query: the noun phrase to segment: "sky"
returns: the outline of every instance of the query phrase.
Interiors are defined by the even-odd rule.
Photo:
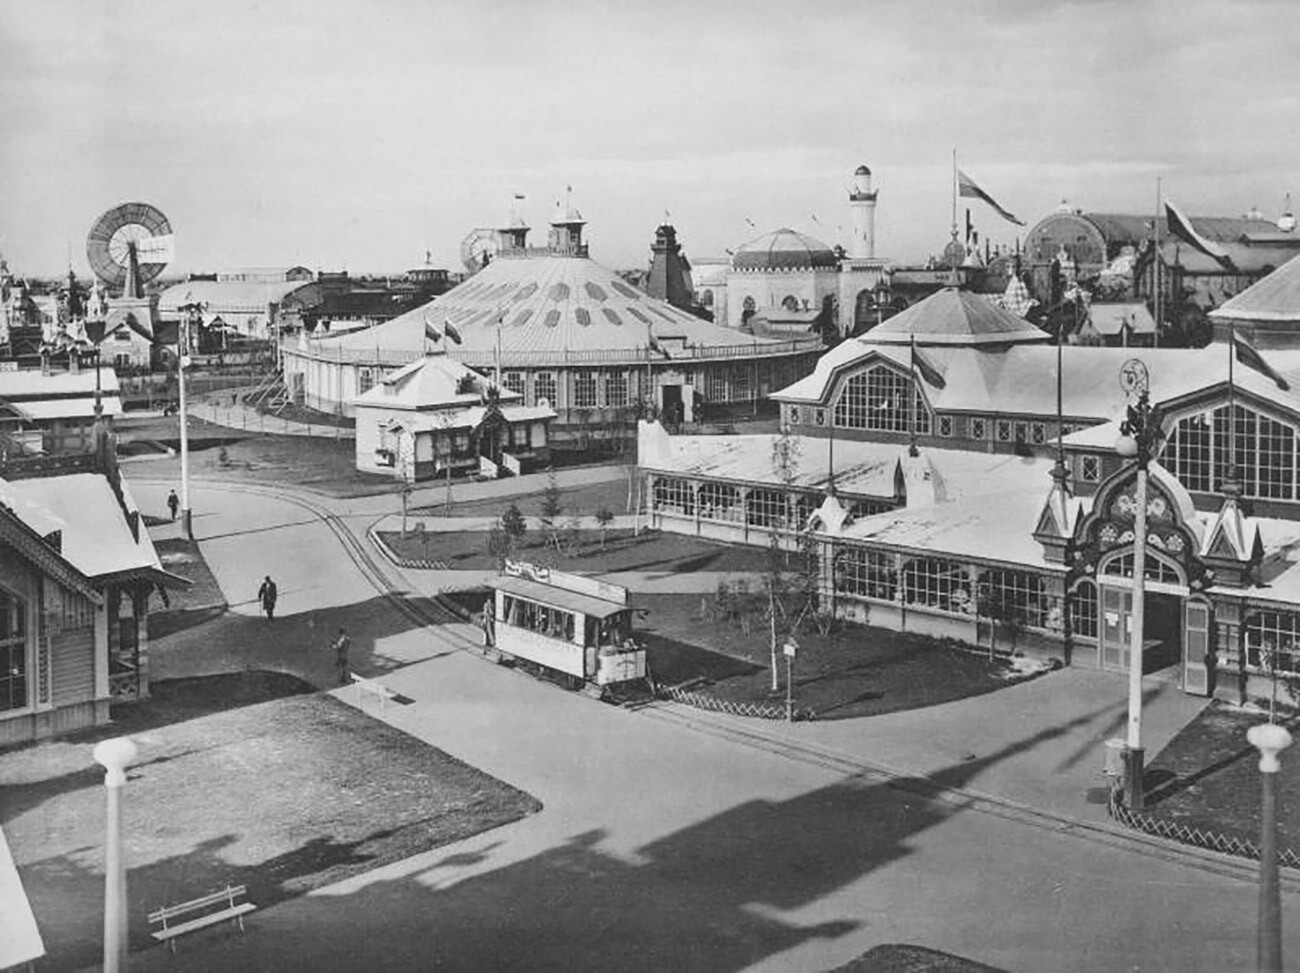
[[[1063,203],[1094,212],[1154,212],[1159,188],[1190,215],[1281,214],[1287,192],[1300,193],[1300,7],[1289,0],[988,0],[816,0],[692,0],[503,0],[451,3],[434,0],[170,0],[166,3],[45,0],[0,0],[0,251],[15,272],[49,276],[72,268],[86,276],[85,235],[100,213],[123,201],[145,200],[165,212],[177,236],[173,273],[301,264],[315,269],[398,273],[426,262],[458,271],[460,242],[474,227],[502,225],[517,193],[537,244],[566,189],[587,220],[592,256],[613,268],[647,267],[655,228],[668,215],[689,258],[718,256],[768,231],[787,225],[830,243],[847,242],[847,185],[857,164],[868,164],[878,189],[877,255],[908,264],[940,251],[951,231],[953,159],[999,202],[1031,226]],[[984,238],[1010,247],[1023,231],[976,200],[960,200]]]

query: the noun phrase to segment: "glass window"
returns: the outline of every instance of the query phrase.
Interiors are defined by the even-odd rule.
[[[654,481],[653,496],[654,508],[662,512],[690,516],[694,515],[694,500],[690,481],[678,478],[659,478]]]
[[[748,493],[745,504],[746,524],[757,527],[782,528],[787,526],[789,513],[785,493],[776,490],[754,489]]]
[[[1096,638],[1098,629],[1098,609],[1096,584],[1089,580],[1083,580],[1069,594],[1069,606],[1071,629],[1074,635],[1089,638]]]
[[[724,402],[729,400],[727,388],[726,374],[720,366],[711,366],[706,372],[706,387],[705,398],[711,402]]]
[[[374,372],[368,368],[363,368],[358,370],[358,394],[364,394],[373,388],[375,383]]]
[[[556,394],[557,386],[555,373],[545,372],[538,372],[533,379],[534,404],[538,404],[544,398],[552,407],[557,404]]]
[[[999,569],[989,569],[979,575],[978,589],[980,614],[1004,621],[1016,620],[1025,625],[1039,628],[1044,627],[1046,610],[1042,581],[1037,575],[1023,571]]]
[[[512,391],[521,395],[524,395],[524,376],[522,372],[516,371],[508,371],[503,374],[502,383],[505,389]]]
[[[1033,422],[1030,428],[1030,441],[1036,445],[1043,445],[1046,441],[1046,425],[1042,422]]]
[[[800,420],[800,408],[796,405],[789,406],[788,415],[788,420],[790,424],[799,424]]]
[[[0,711],[26,708],[27,704],[27,672],[26,601],[0,588]]]
[[[741,505],[739,490],[731,485],[708,482],[701,484],[698,491],[699,515],[701,519],[717,521],[741,523],[744,518],[744,511]]]
[[[1246,661],[1249,667],[1269,672],[1276,671],[1280,673],[1295,674],[1300,663],[1300,621],[1294,612],[1262,611],[1247,617],[1245,625]]]
[[[907,562],[903,570],[904,598],[907,603],[958,613],[969,614],[972,608],[968,579],[964,566],[957,562],[938,558],[917,558]]]
[[[1229,435],[1228,407],[1183,418],[1172,428],[1159,460],[1190,490],[1215,493],[1229,474],[1229,467],[1235,463],[1244,495],[1272,499],[1297,499],[1296,478],[1296,431],[1292,426],[1275,420],[1243,405],[1236,405]]]
[[[970,438],[981,442],[987,438],[987,433],[986,420],[982,418],[972,418],[970,426]]]
[[[628,380],[626,372],[608,373],[605,379],[605,405],[610,406],[625,406],[628,401]]]
[[[590,372],[577,372],[574,377],[574,406],[578,408],[588,408],[595,407],[597,403],[597,385],[595,375]]]
[[[954,432],[953,419],[951,415],[940,415],[938,422],[938,435],[942,437],[952,437]]]
[[[814,421],[817,426],[824,426],[826,421],[826,413],[824,408],[816,408],[814,415]]]
[[[995,439],[999,442],[1011,442],[1013,433],[1013,425],[1010,420],[999,419],[995,421]]]
[[[1083,455],[1081,458],[1080,471],[1080,481],[1094,483],[1100,481],[1100,470],[1101,466],[1099,457],[1095,455]]]
[[[894,553],[869,549],[853,548],[844,551],[836,558],[834,584],[837,592],[868,597],[888,601],[895,601],[898,581]]]
[[[883,365],[876,365],[847,379],[834,404],[833,421],[836,427],[895,432],[909,432],[912,424],[913,409],[909,407],[909,402],[914,403],[916,431],[927,435],[930,431],[930,415],[910,377]]]

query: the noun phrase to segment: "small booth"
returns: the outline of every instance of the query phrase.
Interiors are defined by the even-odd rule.
[[[504,572],[490,583],[494,589],[492,629],[495,649],[505,656],[563,674],[576,684],[604,687],[646,678],[646,650],[632,639],[632,609],[627,588],[522,562],[506,561]]]

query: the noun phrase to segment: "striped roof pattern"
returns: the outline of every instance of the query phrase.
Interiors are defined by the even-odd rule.
[[[459,350],[492,354],[499,338],[503,363],[509,363],[512,352],[553,353],[582,350],[625,352],[629,361],[646,359],[651,334],[656,339],[684,339],[687,345],[728,347],[772,343],[772,339],[751,336],[699,319],[631,287],[609,268],[587,258],[555,255],[499,256],[480,272],[434,300],[378,326],[338,338],[341,349],[419,352],[426,348],[425,322],[440,332],[446,320],[462,338],[462,345],[447,342],[446,351],[454,357]]]
[[[839,259],[836,253],[824,242],[789,228],[781,228],[746,243],[737,248],[732,259],[732,268],[742,271],[792,270],[817,268],[822,269],[838,269]]]

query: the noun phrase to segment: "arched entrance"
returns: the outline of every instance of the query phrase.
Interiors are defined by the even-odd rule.
[[[854,309],[853,334],[862,334],[872,328],[881,320],[875,293],[872,289],[868,288],[859,292],[855,298]]]
[[[1184,603],[1189,592],[1185,573],[1180,564],[1149,548],[1146,552],[1143,623],[1143,672],[1150,673],[1178,664],[1183,656]],[[1129,668],[1133,619],[1133,551],[1131,547],[1114,552],[1100,562],[1097,573],[1099,619],[1098,666],[1103,669],[1126,672]]]

